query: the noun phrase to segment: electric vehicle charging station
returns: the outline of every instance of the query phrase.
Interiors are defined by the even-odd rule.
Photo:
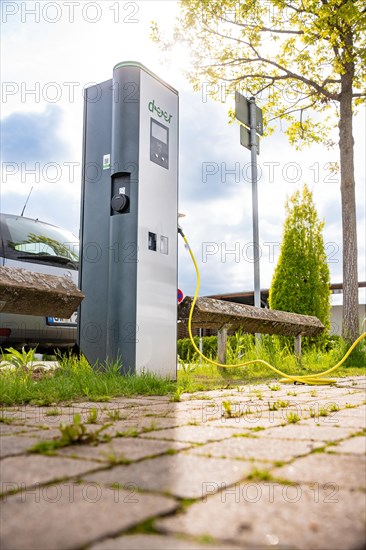
[[[87,88],[84,101],[83,169],[81,205],[81,249],[79,286],[85,297],[80,307],[78,339],[79,347],[90,363],[121,360],[123,373],[129,372],[139,374],[148,371],[175,379],[177,358],[177,254],[178,178],[178,92],[140,64],[135,62],[123,62],[114,67],[112,79]]]

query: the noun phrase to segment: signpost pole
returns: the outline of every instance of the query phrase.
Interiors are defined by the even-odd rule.
[[[235,117],[241,122],[240,131],[240,143],[245,147],[251,151],[251,168],[252,190],[252,209],[253,231],[253,254],[254,276],[254,306],[259,308],[261,307],[260,284],[260,259],[259,236],[258,209],[257,174],[257,153],[259,156],[259,138],[256,134],[263,135],[263,117],[262,110],[257,107],[254,96],[248,99],[238,92],[235,92]],[[256,335],[258,341],[260,338],[260,334]]]
[[[251,168],[252,190],[252,210],[253,232],[253,249],[254,271],[254,307],[261,307],[260,286],[260,262],[259,238],[258,215],[258,203],[257,180],[257,145],[256,128],[257,130],[256,109],[257,109],[254,96],[250,100],[250,135],[251,157]]]

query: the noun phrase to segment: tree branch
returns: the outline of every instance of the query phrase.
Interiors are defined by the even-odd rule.
[[[246,29],[257,30],[261,32],[267,32],[283,34],[298,35],[303,35],[305,31],[298,30],[300,31],[285,29],[277,29],[269,27],[262,26],[260,27],[253,25],[242,23],[236,22],[238,21],[233,21],[225,17],[220,17],[221,21],[235,25]]]
[[[268,120],[268,122],[271,122],[275,120],[280,119],[282,118],[284,114],[289,115],[294,113],[299,112],[303,113],[304,111],[313,107],[316,105],[316,101],[314,101],[306,106],[297,108],[295,109],[288,110],[284,110],[280,115],[275,116]]]
[[[315,89],[319,93],[330,99],[338,99],[338,94],[333,94],[329,92],[321,85],[312,80],[293,72],[279,64],[274,61],[264,58],[257,52],[253,45],[250,45],[251,48],[257,56],[258,60],[268,65],[273,66],[282,71],[287,75],[289,79],[298,80]]]
[[[262,57],[255,47],[249,42],[242,40],[237,37],[233,37],[213,29],[208,24],[206,20],[204,23],[204,30],[211,34],[213,34],[227,40],[232,40],[238,43],[246,46],[254,52],[256,58],[251,58],[235,60],[233,62],[216,64],[210,64],[210,67],[224,67],[230,65],[234,65],[239,63],[239,60],[242,64],[261,63],[274,67],[286,74],[280,78],[277,76],[273,77],[275,80],[290,79],[300,81],[316,90],[318,94],[322,95],[330,100],[339,101],[339,95],[328,91],[325,87],[326,84],[335,83],[339,83],[341,80],[327,79],[321,84],[319,84],[313,80],[291,71],[282,65],[272,60]],[[286,3],[285,5],[290,8],[294,9],[291,5]],[[335,53],[338,54],[338,49],[334,47]],[[228,81],[233,81],[236,79],[225,79]],[[268,78],[272,78],[273,74],[268,76]],[[266,78],[263,75],[262,78]]]

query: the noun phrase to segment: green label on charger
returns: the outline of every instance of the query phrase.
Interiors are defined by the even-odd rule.
[[[107,154],[103,156],[103,170],[109,169],[110,167],[110,159],[111,155],[109,154]]]
[[[153,113],[155,112],[160,118],[163,117],[166,122],[170,123],[171,120],[173,115],[169,114],[168,113],[168,112],[155,105],[155,100],[153,100],[149,102],[148,107],[149,111]]]

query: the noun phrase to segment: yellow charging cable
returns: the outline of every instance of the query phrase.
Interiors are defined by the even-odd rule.
[[[195,350],[200,356],[208,362],[217,366],[225,368],[235,368],[242,367],[257,363],[260,363],[266,366],[270,369],[284,377],[280,382],[287,383],[298,383],[314,385],[323,385],[336,383],[336,381],[328,378],[321,378],[340,367],[352,352],[361,340],[366,337],[366,332],[360,335],[352,345],[342,359],[334,366],[323,372],[312,375],[303,375],[295,376],[286,374],[262,359],[257,359],[234,365],[228,365],[217,362],[203,355],[203,354],[195,344],[192,333],[192,319],[195,305],[198,297],[200,286],[200,272],[193,253],[186,237],[179,226],[178,230],[182,237],[189,252],[196,271],[197,280],[195,292],[190,310],[188,322],[188,330],[190,339]]]

